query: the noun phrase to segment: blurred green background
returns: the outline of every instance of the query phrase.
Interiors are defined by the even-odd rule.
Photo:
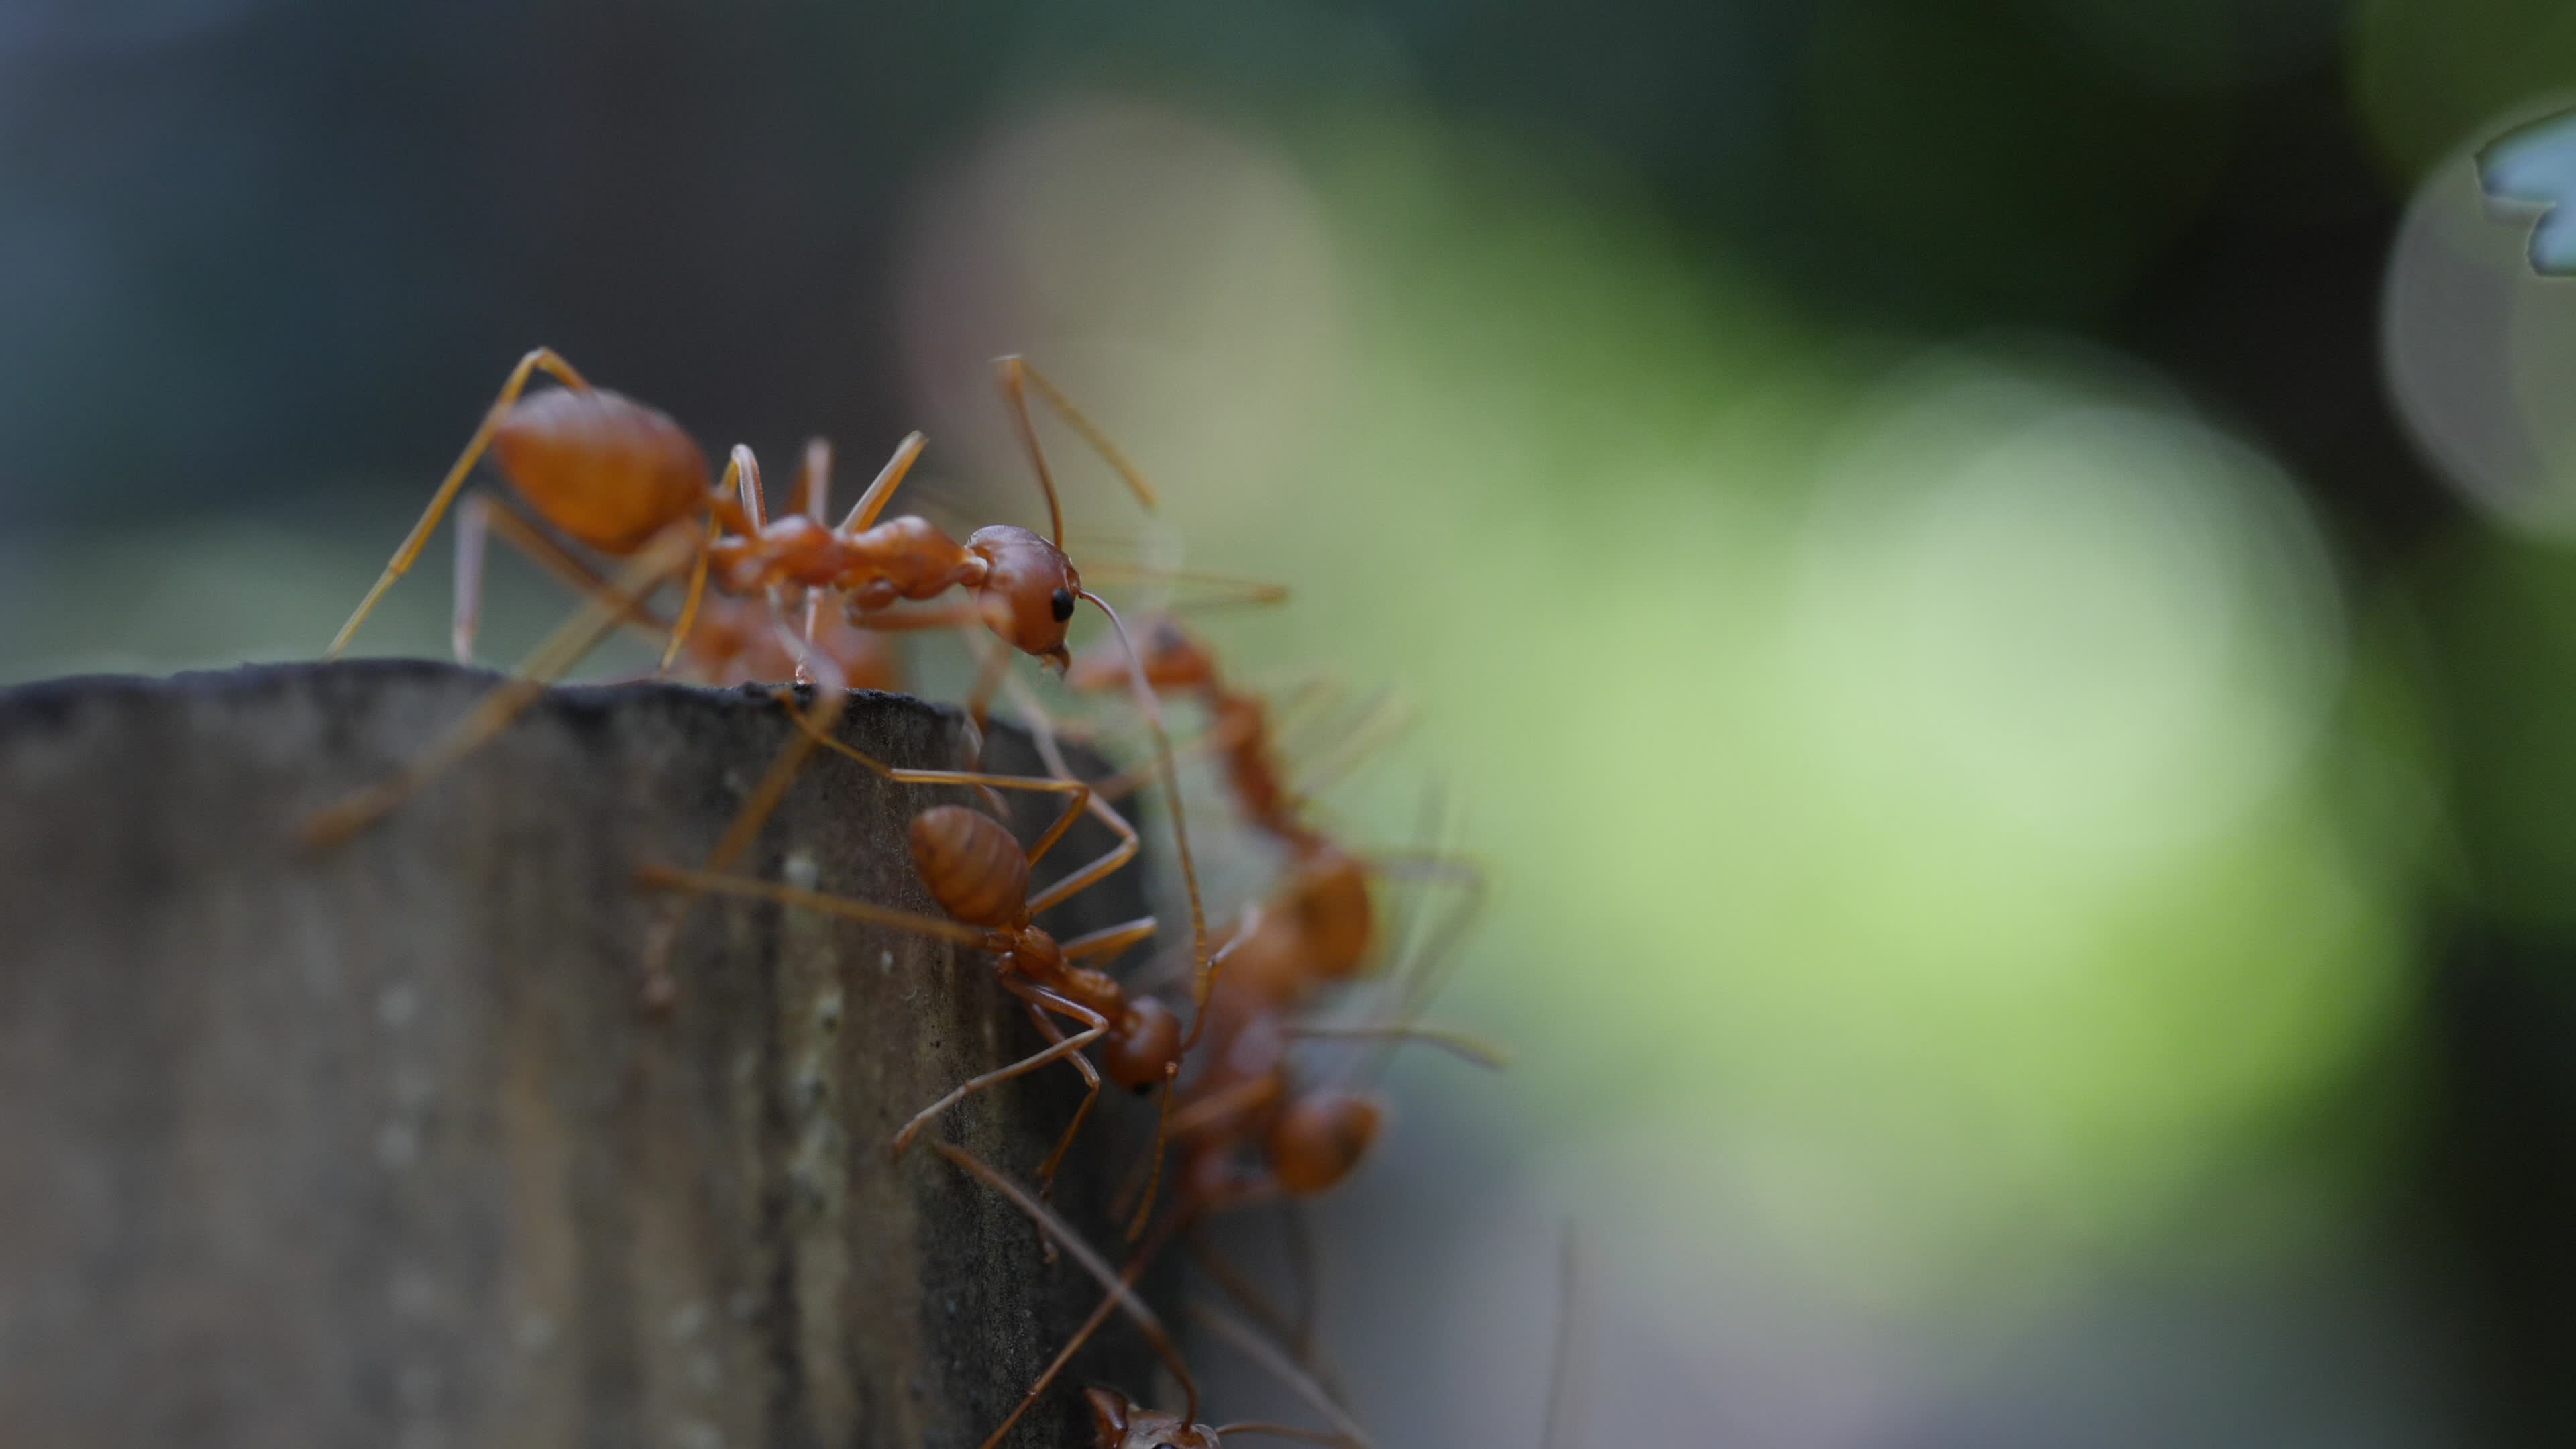
[[[1069,462],[1076,540],[1294,584],[1288,610],[1211,622],[1246,670],[1400,682],[1422,723],[1332,802],[1360,835],[1400,842],[1437,777],[1499,887],[1443,1012],[1519,1043],[1523,1066],[1499,1084],[1435,1059],[1402,1064],[1398,1125],[1362,1181],[1321,1211],[1329,1347],[1387,1442],[1534,1445],[1552,1324],[1554,1223],[1571,1216],[1587,1243],[1574,1441],[1782,1446],[2517,1445],[2576,1442],[2576,326],[2576,292],[2523,272],[2526,221],[2481,206],[2468,150],[2576,84],[2576,10],[2531,0],[1715,0],[1711,3],[768,4],[8,0],[0,45],[0,678],[312,656],[359,594],[518,353],[540,341],[693,428],[781,460],[817,430],[859,471],[914,425],[933,438],[919,503],[967,523],[1034,512],[983,360],[1026,350],[1091,407],[1168,495],[1150,531],[1097,469]],[[361,652],[444,652],[443,543],[362,635]],[[544,581],[505,571],[486,638],[503,655],[563,608]],[[1234,1403],[1276,1407],[1255,1374],[1218,1369]]]

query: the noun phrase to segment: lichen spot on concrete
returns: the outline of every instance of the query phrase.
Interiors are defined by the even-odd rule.
[[[809,851],[797,850],[788,854],[783,861],[783,875],[788,883],[799,889],[812,890],[816,888],[820,879],[819,865]]]

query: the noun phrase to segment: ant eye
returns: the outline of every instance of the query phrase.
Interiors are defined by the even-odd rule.
[[[1050,603],[1054,619],[1060,622],[1069,620],[1075,610],[1075,598],[1071,591],[1060,587],[1052,593]]]

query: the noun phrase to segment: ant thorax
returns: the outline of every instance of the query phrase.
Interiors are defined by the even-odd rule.
[[[925,519],[906,514],[840,538],[843,557],[840,577],[831,581],[849,595],[852,607],[863,611],[888,607],[900,600],[929,600],[954,586],[978,587],[989,565]]]

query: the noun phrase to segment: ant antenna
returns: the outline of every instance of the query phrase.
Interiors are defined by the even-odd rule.
[[[1135,1291],[1130,1280],[1111,1267],[1082,1237],[1047,1205],[987,1163],[951,1143],[936,1140],[930,1145],[945,1158],[1011,1201],[1109,1291],[1110,1301],[1125,1310],[1148,1338],[1158,1356],[1183,1388],[1187,1406],[1184,1421],[1197,1422],[1198,1388],[1158,1317]],[[1011,1426],[1007,1421],[995,1438]]]
[[[1013,409],[1017,428],[1029,453],[1048,501],[1055,545],[1062,550],[1064,531],[1050,472],[1026,400],[1024,385],[1034,385],[1048,405],[1118,473],[1148,512],[1158,508],[1157,498],[1141,471],[1107,435],[1022,356],[1013,353],[996,360],[999,381]]]
[[[1407,959],[1397,970],[1394,983],[1396,1017],[1377,1033],[1382,1044],[1359,1076],[1373,1082],[1386,1068],[1396,1044],[1415,1037],[1432,1041],[1478,1065],[1497,1066],[1495,1061],[1480,1060],[1480,1054],[1508,1059],[1508,1052],[1496,1052],[1471,1036],[1420,1028],[1416,1023],[1445,982],[1457,959],[1457,950],[1485,905],[1489,890],[1485,872],[1468,862],[1434,852],[1424,858],[1440,867],[1431,873],[1453,881],[1460,891],[1449,907],[1407,943]],[[1426,818],[1446,818],[1446,793],[1436,790],[1426,798]]]
[[[1016,428],[1028,453],[1049,510],[1052,542],[1060,553],[1064,542],[1064,529],[1060,506],[1054,483],[1025,398],[1023,383],[1027,370],[1024,360],[1015,355],[998,360],[1000,380],[1012,407]]]
[[[1141,657],[1117,612],[1098,595],[1083,589],[1078,596],[1094,604],[1108,618],[1127,656],[1131,686],[1154,743],[1188,900],[1192,931],[1192,955],[1198,974],[1193,990],[1193,1019],[1180,1048],[1184,1055],[1200,1036],[1207,1019],[1207,1007],[1217,967],[1207,950],[1205,917],[1189,841],[1175,758],[1155,695],[1145,673]]]
[[[1243,1421],[1214,1428],[1212,1432],[1221,1440],[1231,1436],[1268,1436],[1325,1444],[1349,1444],[1355,1442],[1340,1434],[1289,1425],[1255,1421]]]
[[[1189,1306],[1193,1319],[1212,1329],[1311,1404],[1330,1423],[1341,1439],[1362,1449],[1369,1449],[1369,1441],[1361,1427],[1342,1409],[1302,1367],[1247,1322],[1206,1302],[1194,1302]]]

